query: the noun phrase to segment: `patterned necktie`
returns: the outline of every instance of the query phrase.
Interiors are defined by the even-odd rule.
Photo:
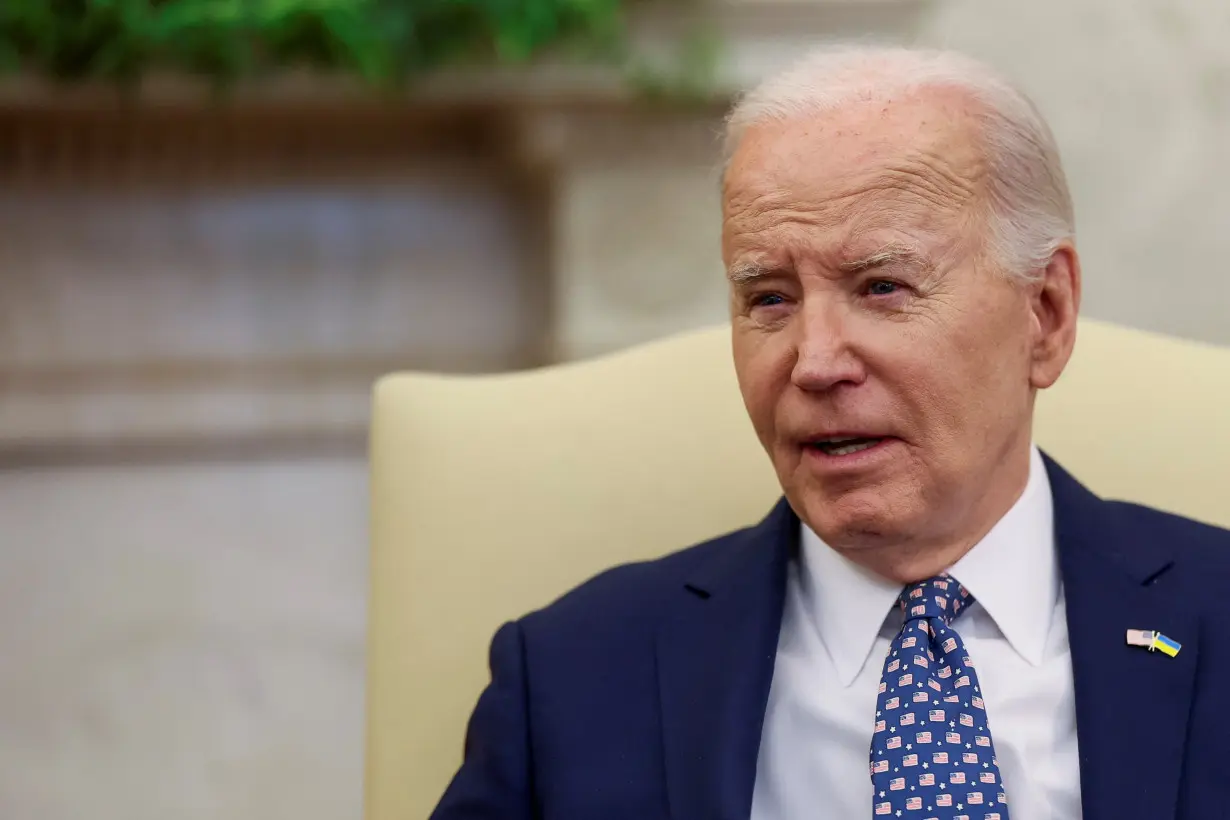
[[[879,687],[875,727],[870,752],[874,815],[935,820],[1010,820],[977,675],[960,637],[950,624],[974,599],[951,577],[941,576],[907,586],[899,600],[906,621],[890,646]]]

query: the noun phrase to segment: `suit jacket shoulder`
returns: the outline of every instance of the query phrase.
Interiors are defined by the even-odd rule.
[[[1119,501],[1109,501],[1109,505],[1133,528],[1144,538],[1152,538],[1161,543],[1173,544],[1180,549],[1185,560],[1193,560],[1206,564],[1209,568],[1230,569],[1230,530],[1143,505]]]
[[[1138,549],[1159,552],[1173,559],[1165,569],[1167,583],[1183,590],[1200,609],[1213,606],[1220,610],[1224,605],[1225,590],[1230,579],[1230,530],[1225,529],[1146,506],[1125,502],[1106,502],[1107,507],[1120,522],[1123,531],[1132,533],[1132,541]]]
[[[667,603],[707,568],[721,564],[749,547],[749,541],[754,541],[762,524],[730,532],[652,560],[621,565],[604,571],[569,591],[550,604],[525,616],[519,623],[531,639],[585,643],[622,642],[631,636],[642,640],[659,620]]]

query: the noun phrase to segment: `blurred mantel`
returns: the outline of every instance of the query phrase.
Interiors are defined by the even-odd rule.
[[[593,355],[725,317],[726,306],[718,253],[717,166],[721,114],[735,92],[824,40],[852,36],[909,40],[931,0],[711,0],[686,4],[650,4],[631,23],[637,50],[665,64],[698,31],[719,43],[710,92],[685,103],[645,102],[612,70],[568,64],[441,74],[392,99],[373,100],[350,82],[287,75],[232,90],[221,106],[203,84],[157,76],[126,95],[98,86],[59,87],[27,77],[0,80],[0,425],[0,461],[138,448],[301,445],[332,440],[362,446],[371,379],[391,369],[499,370]]]

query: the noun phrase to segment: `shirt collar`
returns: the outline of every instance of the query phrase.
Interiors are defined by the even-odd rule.
[[[1031,665],[1037,666],[1042,661],[1060,584],[1055,552],[1053,503],[1048,476],[1040,453],[1035,446],[1031,451],[1030,473],[1024,493],[988,534],[949,570],[990,616],[1014,650]],[[902,587],[859,566],[826,545],[806,524],[801,524],[802,589],[807,610],[811,612],[842,685],[850,686],[863,668],[887,616],[891,615]]]

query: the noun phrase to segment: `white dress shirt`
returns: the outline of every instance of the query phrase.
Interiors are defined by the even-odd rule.
[[[873,817],[868,762],[882,664],[902,620],[895,603],[903,587],[867,571],[830,549],[804,524],[799,561],[790,569],[774,675],[763,728],[751,818],[755,820],[856,820]],[[977,600],[954,623],[976,665],[1012,820],[1079,820],[1081,813],[1073,686],[1063,592],[1056,560],[1051,489],[1040,454],[1034,448],[1026,490],[1007,515],[949,571]]]

